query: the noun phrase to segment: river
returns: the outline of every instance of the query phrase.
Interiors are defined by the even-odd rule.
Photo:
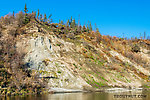
[[[5,97],[1,97],[0,100],[150,100],[150,91],[146,90],[145,91],[141,91],[119,92],[100,92],[84,93],[64,93],[48,94],[36,95],[20,96]]]

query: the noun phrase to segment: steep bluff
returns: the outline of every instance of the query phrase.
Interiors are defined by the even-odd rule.
[[[60,38],[57,32],[52,31],[47,29],[36,22],[35,21],[32,25],[31,22],[29,27],[24,27],[23,30],[26,31],[26,34],[21,36],[21,38],[17,43],[18,52],[19,51],[25,52],[25,56],[24,61],[29,68],[37,73],[39,73],[40,77],[44,78],[48,77],[48,88],[56,88],[79,89],[83,89],[86,87],[92,87],[96,88],[105,87],[128,87],[134,88],[145,86],[143,85],[149,86],[149,75],[150,77],[149,62],[150,64],[149,54],[147,54],[150,50],[146,49],[144,50],[148,52],[142,52],[143,54],[147,59],[148,67],[144,67],[128,58],[110,46],[109,49],[106,44],[102,43],[98,44],[94,44],[96,40],[88,40],[90,36],[84,33],[75,35],[73,39],[68,36],[68,38]]]
[[[50,88],[55,87],[60,88],[79,89],[83,89],[84,86],[86,86],[90,87],[90,85],[86,83],[86,81],[82,79],[83,78],[79,75],[77,75],[73,72],[72,71],[71,67],[72,67],[71,63],[75,63],[75,61],[66,57],[62,56],[61,50],[63,52],[69,51],[68,52],[73,50],[74,51],[72,47],[74,46],[72,43],[66,42],[60,39],[53,35],[44,35],[39,32],[34,32],[33,35],[20,41],[17,45],[18,47],[18,51],[21,47],[26,53],[26,55],[24,60],[27,65],[33,70],[36,70],[38,74],[39,73],[40,73],[40,77],[49,77],[48,86]],[[58,43],[60,43],[64,46],[62,48],[58,46]]]
[[[47,90],[51,93],[56,91],[61,92],[69,91],[67,92],[87,90],[92,91],[98,91],[111,87],[139,88],[138,87],[150,88],[150,39],[142,39],[133,38],[129,39],[112,36],[101,35],[98,28],[94,31],[92,29],[91,23],[88,23],[88,25],[81,25],[76,23],[75,19],[70,18],[65,24],[62,20],[58,23],[52,23],[51,15],[47,20],[46,13],[43,20],[42,15],[38,16],[35,12],[29,13],[20,11],[19,13],[15,14],[9,14],[5,16],[0,18],[0,95],[20,95],[49,92]]]

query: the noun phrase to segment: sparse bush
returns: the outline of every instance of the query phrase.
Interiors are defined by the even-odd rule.
[[[129,51],[130,52],[125,52],[125,56],[130,59],[133,60],[134,56],[133,58],[133,52]]]
[[[74,33],[68,33],[67,36],[67,38],[74,39],[75,39],[75,37]]]
[[[8,34],[15,36],[16,34],[16,29],[15,28],[13,29],[8,30]]]
[[[102,39],[103,43],[106,44],[110,44],[110,41],[108,37],[107,36],[103,36]]]
[[[140,47],[138,45],[134,45],[132,48],[132,52],[137,52],[135,53],[140,52]]]
[[[5,25],[13,24],[15,20],[13,16],[9,14],[8,14],[3,17],[1,17],[0,22],[1,20],[1,24]],[[3,25],[1,25],[1,26],[2,26]]]
[[[96,37],[96,42],[99,43],[102,41],[102,37],[99,33]]]
[[[18,23],[18,26],[21,27],[24,23],[24,15],[22,11],[17,14],[16,15],[16,19]]]
[[[133,60],[138,63],[140,63],[142,60],[142,58],[140,54],[134,53],[133,54]]]
[[[37,89],[39,89],[45,87],[44,82],[40,79],[39,79],[35,76],[31,75],[31,72],[26,65],[25,63],[24,65],[23,59],[25,54],[22,52],[18,52],[16,46],[17,38],[15,37],[16,31],[15,27],[14,29],[9,29],[7,37],[5,35],[0,37],[0,78],[3,78],[1,79],[0,80],[0,87],[5,88],[7,88],[7,90],[13,92],[14,90],[12,89],[18,90],[18,92],[21,92],[22,90],[27,91],[30,89],[32,89],[32,92],[36,90],[38,90],[35,92],[41,91]],[[4,96],[7,92],[3,94]]]

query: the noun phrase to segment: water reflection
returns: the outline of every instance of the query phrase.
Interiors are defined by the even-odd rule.
[[[107,95],[103,93],[68,93],[66,94],[53,94],[48,96],[48,100],[107,100]]]
[[[22,97],[20,96],[0,98],[0,100],[150,100],[150,91],[135,91],[133,92],[129,92],[113,93],[63,93],[55,94],[39,95],[33,95]],[[146,97],[141,97],[145,95],[146,95]],[[136,95],[136,97],[134,96],[132,95]]]

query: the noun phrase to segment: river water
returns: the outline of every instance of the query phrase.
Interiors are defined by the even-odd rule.
[[[100,92],[84,93],[62,93],[50,94],[40,95],[36,95],[20,96],[8,97],[4,97],[2,98],[1,96],[0,100],[150,100],[150,91],[144,90],[146,91],[142,91],[126,92]]]

